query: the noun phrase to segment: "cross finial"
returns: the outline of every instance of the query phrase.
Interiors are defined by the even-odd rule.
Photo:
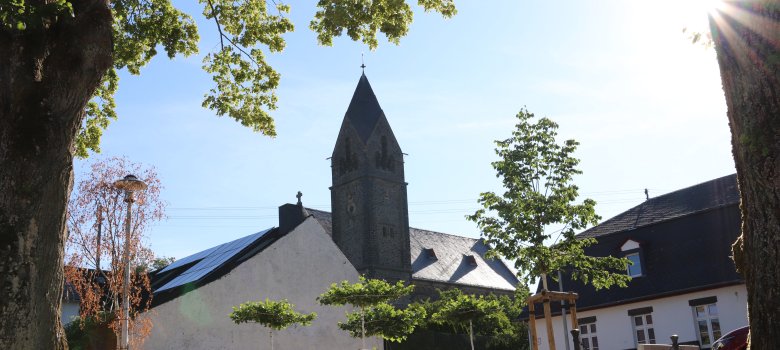
[[[364,53],[361,53],[361,64],[360,68],[361,67],[363,71],[364,72],[366,65],[364,63]]]
[[[300,191],[298,191],[296,196],[297,200],[297,205],[301,206],[302,204],[301,198],[302,196],[302,192]]]

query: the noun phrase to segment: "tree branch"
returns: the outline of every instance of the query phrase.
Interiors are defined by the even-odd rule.
[[[214,20],[216,23],[218,31],[220,35],[220,39],[221,49],[225,50],[224,49],[224,45],[223,38],[225,36],[222,31],[220,22],[219,21],[217,16],[217,12],[211,0],[207,0],[208,3],[212,11],[213,16]]]

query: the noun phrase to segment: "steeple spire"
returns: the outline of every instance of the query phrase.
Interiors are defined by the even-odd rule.
[[[362,142],[366,143],[373,130],[377,122],[384,114],[365,74],[363,73],[360,78],[345,116],[356,130]]]

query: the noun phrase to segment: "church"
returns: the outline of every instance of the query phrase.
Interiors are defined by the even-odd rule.
[[[236,325],[227,317],[233,307],[247,301],[288,299],[301,312],[316,312],[318,316],[310,326],[276,332],[273,338],[275,349],[359,349],[361,340],[352,338],[336,326],[349,309],[320,306],[315,299],[332,284],[344,280],[357,281],[359,275],[391,281],[403,281],[415,285],[413,299],[435,297],[438,289],[457,288],[472,294],[511,294],[518,282],[514,274],[502,261],[484,258],[489,248],[481,240],[409,227],[409,215],[403,153],[364,73],[360,78],[341,125],[332,156],[331,212],[309,209],[303,205],[299,194],[297,203],[280,205],[278,226],[187,256],[152,274],[153,308],[143,316],[153,319],[154,328],[142,347],[149,349],[245,349],[262,347],[269,342],[269,332],[260,325],[246,324]],[[381,339],[372,339],[369,347],[384,348]]]

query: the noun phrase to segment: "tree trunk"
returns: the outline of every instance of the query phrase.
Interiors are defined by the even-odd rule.
[[[85,107],[112,62],[112,19],[107,0],[73,1],[74,16],[65,15],[27,24],[27,29],[21,31],[0,27],[0,316],[0,349],[54,349],[67,347],[60,322],[60,306],[62,296],[66,206],[72,183],[73,142],[83,119]],[[27,2],[34,5],[44,2],[34,0]]]
[[[780,322],[780,244],[780,70],[780,2],[761,0],[746,1],[730,2],[711,16],[710,21],[728,109],[728,117],[732,135],[733,156],[735,160],[741,200],[742,233],[733,247],[735,264],[746,281],[750,330],[750,349],[776,349],[780,341],[780,333],[776,330]]]

